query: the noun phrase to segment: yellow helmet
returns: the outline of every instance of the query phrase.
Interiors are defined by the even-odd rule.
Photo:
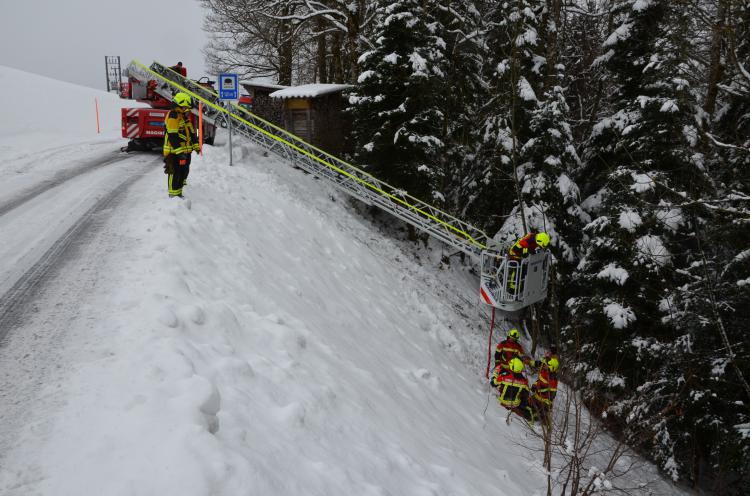
[[[524,364],[522,360],[514,357],[509,361],[508,366],[511,371],[515,373],[519,373],[523,371],[524,369]]]
[[[520,335],[518,330],[514,328],[513,328],[509,330],[508,334],[508,338],[512,339],[517,340],[519,339]]]
[[[557,371],[559,367],[559,362],[557,358],[556,357],[552,357],[548,359],[547,358],[546,363],[549,369],[549,371],[553,373]]]
[[[549,235],[545,232],[541,232],[537,234],[536,235],[535,240],[537,245],[543,248],[547,247],[550,241],[550,239]]]
[[[181,92],[177,92],[173,98],[173,102],[179,107],[185,108],[189,109],[192,108],[192,98],[188,94]]]

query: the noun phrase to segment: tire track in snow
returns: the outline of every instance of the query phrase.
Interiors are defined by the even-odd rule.
[[[0,205],[0,216],[1,216],[49,190],[83,174],[114,163],[126,160],[133,157],[126,156],[122,156],[118,150],[114,155],[110,154],[83,162],[82,164],[74,168],[61,171],[49,179],[45,180],[28,190]]]
[[[118,211],[118,205],[124,201],[131,186],[152,171],[156,160],[151,160],[130,171],[107,187],[108,192],[94,203],[77,218],[22,275],[9,290],[0,296],[0,493],[24,495],[28,493],[24,486],[3,486],[15,475],[7,470],[6,458],[12,450],[20,447],[18,439],[24,439],[20,433],[25,430],[33,441],[41,443],[54,428],[54,417],[45,418],[45,412],[56,411],[64,404],[65,398],[58,379],[65,374],[67,356],[62,351],[67,334],[78,318],[81,305],[93,289],[102,272],[102,261],[94,257],[106,251],[111,241],[105,240],[110,220]],[[21,480],[28,481],[27,477],[36,477],[38,467],[30,465]]]
[[[52,245],[33,266],[28,269],[4,295],[0,296],[0,349],[9,332],[20,325],[23,321],[23,317],[36,292],[46,280],[53,276],[56,268],[72,257],[71,245],[86,233],[93,230],[95,224],[102,222],[98,214],[118,203],[131,185],[151,169],[156,160],[148,162],[137,172],[132,173],[123,181],[118,184],[92,206],[69,228]],[[118,157],[92,166],[85,171],[124,159]]]

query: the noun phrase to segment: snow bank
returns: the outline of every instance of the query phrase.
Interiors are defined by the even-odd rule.
[[[17,485],[37,494],[325,495],[446,494],[525,494],[545,487],[540,458],[515,445],[508,435],[524,443],[520,420],[505,426],[504,412],[488,394],[482,366],[475,362],[487,342],[469,324],[478,324],[475,287],[471,289],[474,304],[459,303],[466,295],[444,296],[445,287],[431,271],[414,264],[394,243],[378,236],[316,180],[251,150],[230,169],[224,149],[207,148],[204,159],[196,159],[186,192],[192,199],[192,210],[178,199],[168,200],[161,170],[155,171],[132,196],[121,218],[114,219],[119,241],[107,279],[98,286],[95,301],[86,303],[94,314],[80,319],[96,324],[68,346],[78,351],[64,383],[66,403],[53,413],[54,427],[39,447],[30,439],[14,454],[0,476],[0,492]],[[459,312],[473,315],[468,322]]]

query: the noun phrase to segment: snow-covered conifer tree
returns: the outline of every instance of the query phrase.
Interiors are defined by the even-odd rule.
[[[580,376],[589,386],[591,404],[598,409],[608,409],[609,419],[623,429],[631,442],[648,447],[662,468],[676,478],[688,471],[678,441],[683,434],[670,426],[663,415],[675,414],[675,399],[684,392],[684,378],[678,375],[690,339],[672,323],[674,290],[683,282],[683,270],[697,262],[696,226],[703,222],[700,208],[686,200],[712,194],[712,186],[702,154],[697,153],[696,94],[688,82],[691,69],[687,64],[692,20],[684,7],[665,0],[623,0],[616,3],[614,29],[604,43],[604,53],[596,63],[605,64],[613,80],[612,112],[597,123],[586,156],[588,167],[583,176],[588,197],[584,203],[593,220],[585,227],[581,261],[576,273],[578,296],[568,302],[574,318],[570,339],[579,338],[582,362],[577,365]]]
[[[746,406],[750,397],[750,362],[747,357],[750,349],[750,314],[747,310],[750,305],[750,75],[744,68],[750,68],[750,1],[728,12],[733,31],[727,40],[724,58],[727,67],[716,115],[705,116],[712,124],[705,161],[716,186],[713,193],[685,198],[700,208],[695,224],[696,252],[681,269],[680,283],[665,304],[671,310],[667,321],[678,329],[679,337],[671,347],[670,354],[674,358],[665,364],[666,371],[661,380],[649,387],[649,391],[669,398],[668,407],[680,415],[664,415],[657,429],[658,451],[668,446],[680,471],[695,483],[714,487],[718,494],[739,494],[750,482],[750,409]],[[710,473],[701,477],[695,467],[710,466]]]
[[[568,108],[562,86],[555,85],[544,93],[536,109],[532,111],[528,138],[521,149],[517,176],[521,184],[521,195],[528,228],[547,232],[551,238],[551,250],[554,260],[546,305],[541,306],[541,332],[549,343],[558,344],[557,323],[561,318],[566,322],[561,306],[571,295],[568,281],[577,262],[582,227],[589,218],[580,206],[580,191],[574,180],[580,169],[580,160],[574,147],[570,126],[567,121]],[[508,242],[522,231],[522,225],[518,222],[520,211],[516,206],[501,231]],[[562,80],[561,73],[554,81]]]
[[[354,120],[355,159],[377,177],[416,196],[429,202],[441,203],[442,195],[443,170],[436,166],[444,150],[444,142],[440,139],[443,123],[439,100],[444,91],[445,43],[433,14],[434,4],[415,0],[377,1],[380,14],[372,39],[375,46],[360,57],[360,73],[357,86],[350,96],[350,110]]]
[[[439,103],[442,116],[442,132],[440,136],[445,145],[444,151],[437,162],[443,171],[443,193],[445,197],[445,209],[464,218],[467,206],[475,199],[477,179],[473,174],[481,141],[480,108],[484,104],[485,90],[482,76],[483,46],[481,32],[482,17],[472,0],[450,0],[437,4],[434,13],[445,43],[445,58],[443,87],[439,95]]]
[[[477,162],[478,169],[474,172],[478,194],[471,210],[473,218],[477,218],[491,231],[496,231],[503,223],[502,215],[510,211],[515,203],[514,180],[515,169],[520,165],[519,156],[521,148],[530,135],[529,126],[532,115],[538,104],[538,94],[542,89],[546,62],[544,49],[540,45],[538,28],[544,6],[539,0],[509,0],[495,3],[486,14],[486,44],[485,77],[488,90],[487,101],[483,108],[483,147]]]
[[[574,180],[574,173],[579,163],[567,117],[568,107],[564,94],[564,66],[547,67],[546,55],[558,51],[544,45],[541,35],[546,13],[546,2],[537,0],[517,0],[498,3],[490,16],[487,43],[492,74],[488,75],[492,92],[487,108],[490,112],[485,122],[485,146],[482,158],[488,164],[483,208],[494,215],[510,214],[502,223],[490,224],[490,228],[500,228],[497,239],[507,245],[529,230],[547,231],[551,235],[553,253],[558,262],[564,262],[553,282],[550,298],[552,313],[547,313],[542,320],[546,326],[557,320],[552,315],[561,296],[559,278],[569,273],[576,258],[577,238],[580,232],[582,210],[579,206],[579,192]],[[558,43],[556,35],[549,42]]]

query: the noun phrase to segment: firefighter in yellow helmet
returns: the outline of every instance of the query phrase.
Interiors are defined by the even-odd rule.
[[[525,352],[522,345],[519,343],[520,335],[518,330],[514,328],[509,330],[506,339],[498,343],[494,354],[495,366],[499,366],[503,369],[508,369],[508,365],[511,359],[516,357],[523,359]]]
[[[539,371],[537,379],[531,387],[532,399],[544,422],[549,424],[551,420],[551,415],[552,405],[557,392],[558,382],[557,374],[560,365],[555,346],[552,350],[546,353],[542,360],[535,362],[535,365],[539,367]]]
[[[163,148],[163,153],[165,164],[164,170],[168,177],[168,191],[169,197],[182,197],[182,190],[188,176],[192,151],[200,151],[200,146],[192,123],[189,116],[193,104],[192,99],[187,93],[179,92],[174,95],[172,102],[172,108],[168,113],[165,119],[165,134]]]
[[[547,248],[550,242],[550,236],[545,232],[530,232],[517,240],[510,248],[508,252],[508,259],[518,262],[532,254]],[[520,274],[520,281],[517,281],[517,269],[511,269],[508,275],[507,289],[509,293],[516,294],[516,289],[520,293],[521,289],[516,282],[523,282],[524,274]]]
[[[520,260],[531,254],[535,253],[541,249],[546,249],[550,241],[550,236],[545,232],[533,233],[535,232],[530,232],[517,240],[511,247],[508,253],[509,257],[515,260]]]
[[[497,366],[492,377],[492,385],[496,387],[499,393],[497,400],[502,406],[525,419],[528,423],[533,423],[536,417],[536,412],[530,403],[530,395],[528,381],[523,373],[524,367],[523,361],[519,358],[515,357],[510,360],[507,369]]]

